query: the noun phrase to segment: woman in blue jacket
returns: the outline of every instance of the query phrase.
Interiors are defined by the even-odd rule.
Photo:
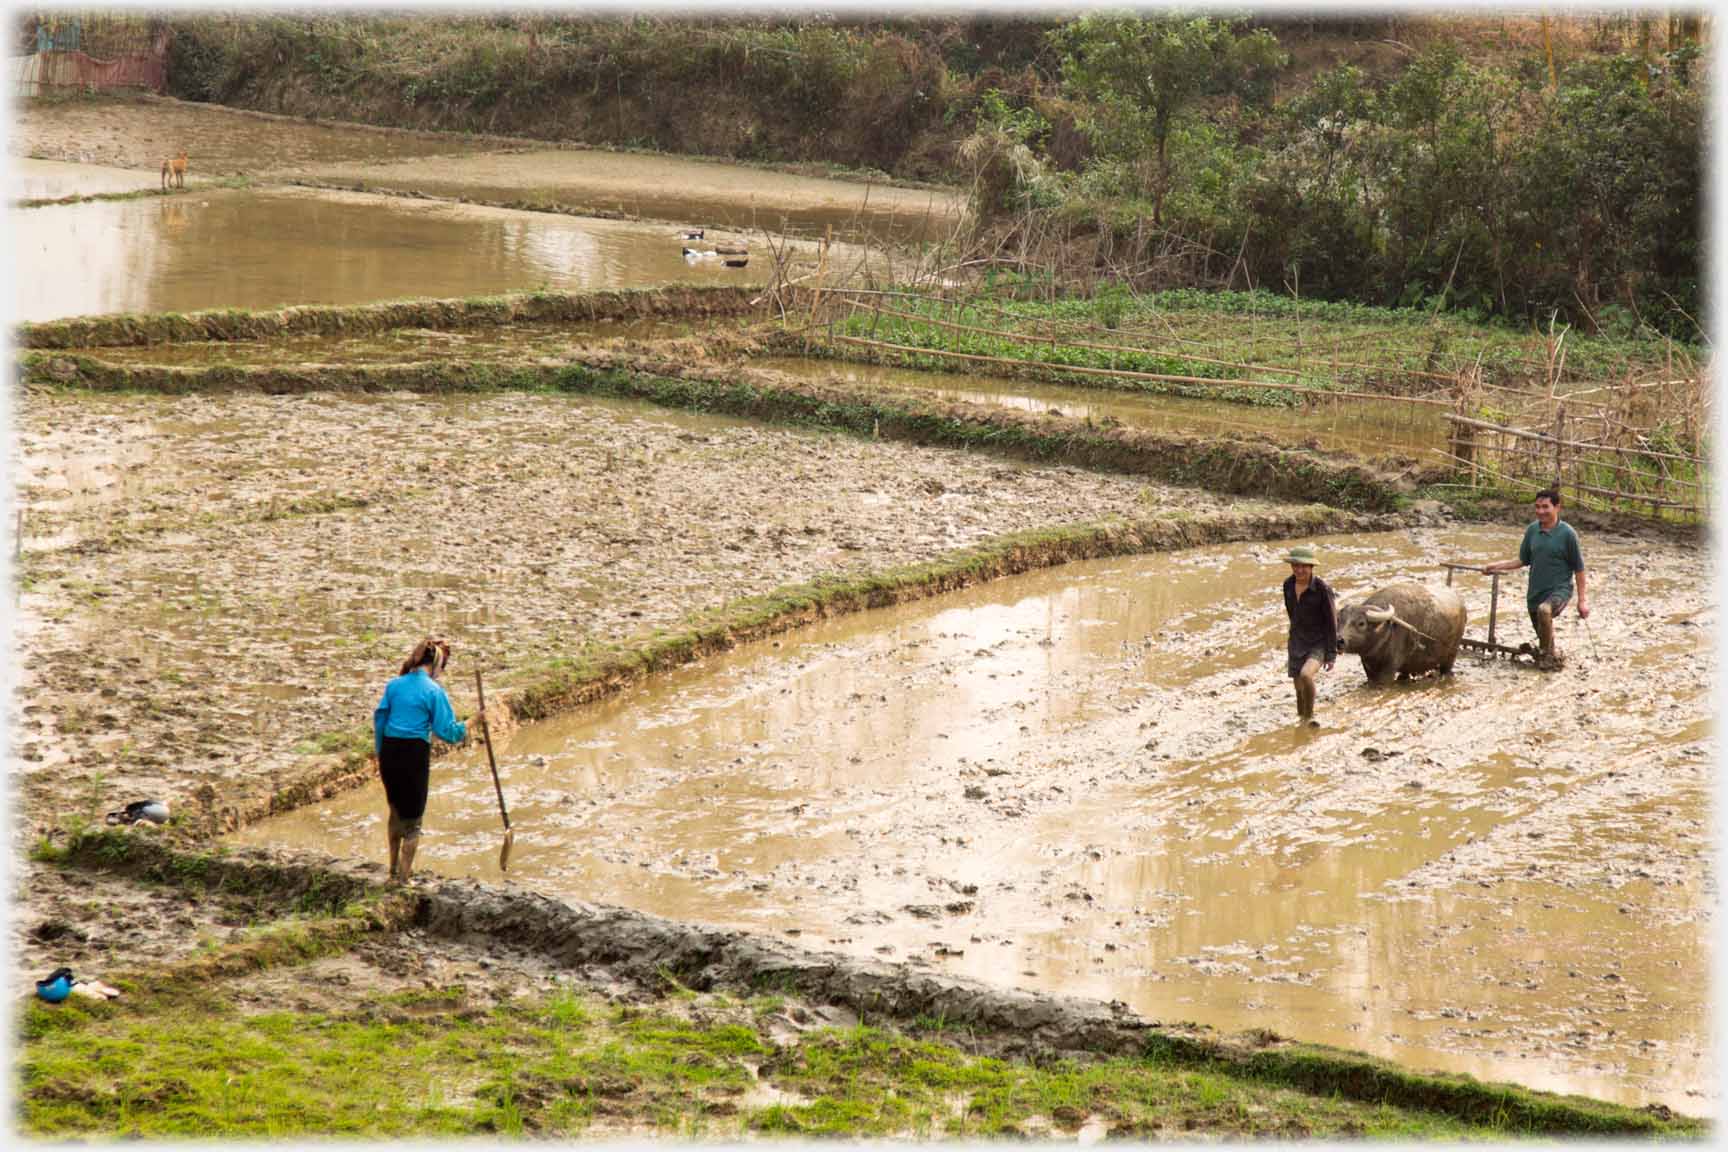
[[[389,807],[388,842],[390,881],[405,883],[409,880],[428,794],[431,737],[434,733],[446,743],[459,744],[466,738],[467,727],[456,719],[445,690],[438,682],[451,656],[449,643],[429,638],[417,645],[396,676],[386,686],[374,716],[376,756]]]

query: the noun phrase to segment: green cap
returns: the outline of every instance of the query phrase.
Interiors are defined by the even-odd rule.
[[[1283,562],[1294,564],[1312,565],[1316,563],[1315,554],[1312,548],[1306,545],[1299,545],[1292,548],[1289,553],[1282,558]]]

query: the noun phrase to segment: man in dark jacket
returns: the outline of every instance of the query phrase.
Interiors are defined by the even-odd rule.
[[[1284,603],[1290,623],[1287,645],[1287,668],[1295,686],[1299,719],[1311,726],[1319,726],[1313,716],[1319,670],[1333,669],[1338,649],[1338,637],[1335,599],[1331,589],[1314,574],[1315,554],[1310,546],[1296,546],[1282,559],[1291,565],[1292,574],[1283,584]]]

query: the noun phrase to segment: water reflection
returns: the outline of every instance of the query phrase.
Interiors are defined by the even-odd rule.
[[[256,309],[295,304],[354,304],[409,297],[455,297],[535,289],[592,290],[647,287],[676,283],[755,283],[767,279],[768,263],[754,260],[745,269],[724,268],[718,261],[684,262],[678,241],[665,226],[334,194],[194,190],[180,196],[14,210],[18,241],[15,272],[21,318],[39,320],[97,313],[183,311],[227,307]]]

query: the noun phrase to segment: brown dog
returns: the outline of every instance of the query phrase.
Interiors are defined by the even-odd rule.
[[[182,150],[177,156],[164,160],[161,169],[161,187],[164,192],[169,189],[171,179],[176,187],[183,189],[188,160],[187,152]]]

